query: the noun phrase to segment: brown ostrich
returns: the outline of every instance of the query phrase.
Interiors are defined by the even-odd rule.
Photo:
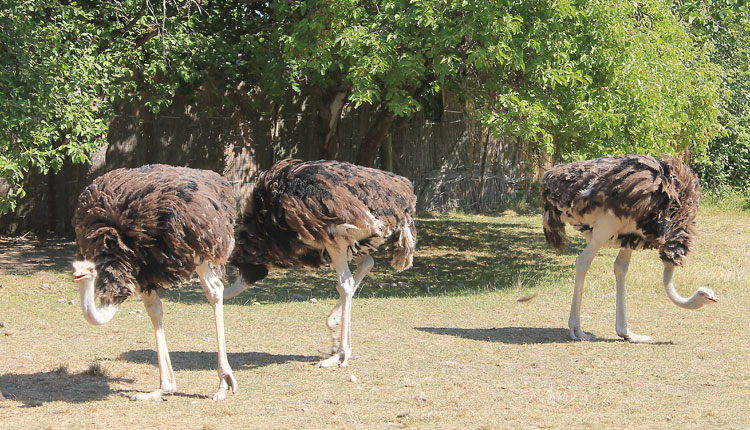
[[[330,265],[336,272],[340,298],[326,321],[333,339],[333,355],[319,362],[318,367],[347,366],[352,351],[351,330],[352,298],[361,281],[374,265],[370,254],[385,244],[392,255],[391,266],[396,272],[411,268],[416,238],[414,219],[416,198],[410,180],[391,173],[341,162],[283,160],[260,176],[235,232],[236,245],[229,263],[238,267],[241,277],[233,286],[225,290],[225,298],[232,297],[243,291],[248,285],[264,278],[271,269],[298,266],[316,267]],[[347,263],[352,259],[357,263],[357,271],[352,275]]]
[[[74,264],[74,279],[79,287],[84,318],[91,324],[100,325],[109,322],[123,301],[136,294],[141,296],[154,328],[161,384],[157,391],[135,394],[131,400],[158,400],[177,389],[167,347],[162,321],[163,310],[157,291],[189,279],[193,272],[197,272],[206,295],[214,310],[218,348],[218,369],[220,384],[214,400],[225,399],[228,388],[236,392],[237,384],[227,359],[224,334],[223,311],[223,283],[218,277],[234,246],[233,226],[236,210],[231,187],[223,177],[211,171],[161,165],[149,165],[134,169],[118,169],[98,177],[80,195],[73,220],[78,246],[78,260]]]
[[[624,339],[633,342],[651,342],[653,338],[632,333],[627,325],[625,279],[632,251],[642,249],[657,249],[664,266],[663,280],[667,296],[678,306],[689,309],[695,309],[718,300],[710,289],[701,286],[691,298],[683,298],[676,292],[673,280],[674,266],[681,266],[692,245],[696,230],[695,221],[700,199],[700,187],[697,178],[689,168],[675,157],[667,156],[660,160],[649,156],[628,155],[620,157],[609,157],[558,165],[548,170],[543,177],[542,201],[544,213],[543,224],[547,242],[556,250],[563,250],[567,244],[564,223],[569,223],[585,237],[588,244],[576,260],[575,285],[569,321],[570,335],[573,340],[590,340],[594,337],[580,328],[580,311],[585,275],[597,251],[603,246],[619,247],[620,251],[614,264],[617,291],[616,296],[616,333]]]

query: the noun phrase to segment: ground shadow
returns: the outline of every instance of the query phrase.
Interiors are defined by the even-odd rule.
[[[74,374],[63,371],[51,371],[29,374],[10,374],[0,375],[0,392],[5,399],[22,402],[24,407],[37,407],[49,402],[60,401],[71,403],[80,403],[101,400],[113,394],[125,395],[142,391],[135,388],[114,390],[110,387],[111,383],[134,383],[131,378],[111,378],[80,373]],[[228,353],[228,359],[233,370],[257,368],[273,364],[281,364],[289,362],[316,362],[322,357],[301,355],[277,355],[259,352],[249,352],[247,353]],[[169,352],[174,370],[215,370],[217,366],[217,354],[213,352],[189,351]],[[122,354],[120,358],[131,362],[157,365],[157,358],[155,350],[132,350]],[[196,398],[209,398],[210,396],[177,392],[173,396]]]
[[[382,250],[374,254],[375,266],[363,282],[357,294],[361,297],[407,297],[473,293],[517,287],[519,279],[523,279],[523,288],[531,288],[562,272],[571,271],[572,256],[580,251],[584,242],[574,236],[569,251],[571,258],[562,258],[546,244],[542,231],[540,217],[508,218],[433,217],[416,219],[418,241],[412,269],[396,274],[389,267],[390,257]],[[337,298],[335,275],[330,268],[310,269],[294,268],[276,271],[227,303],[246,304],[253,302],[280,302],[305,300],[311,298]],[[75,243],[60,240],[41,242],[23,239],[3,239],[0,244],[0,270],[30,272],[46,269],[67,271],[75,253]],[[195,275],[192,281],[159,293],[170,301],[192,303],[208,303]],[[236,278],[236,270],[228,268],[226,278],[231,284]]]
[[[428,327],[415,327],[416,330],[434,334],[454,336],[468,339],[513,344],[552,343],[559,343],[572,342],[569,336],[569,330],[562,328],[528,327],[507,327],[483,329],[475,328]]]
[[[273,364],[283,364],[289,362],[317,362],[321,358],[317,356],[295,355],[277,355],[260,352],[249,352],[245,353],[227,353],[229,363],[233,370],[258,368]],[[174,370],[215,370],[217,366],[217,353],[205,351],[170,351],[170,357]],[[122,353],[119,358],[130,362],[157,365],[158,359],[155,350],[133,350]]]
[[[571,258],[560,258],[559,254],[548,246],[537,220],[528,218],[518,223],[514,220],[471,218],[434,217],[417,219],[418,242],[414,257],[413,267],[401,273],[393,273],[389,265],[390,257],[382,250],[373,254],[376,264],[356,294],[360,297],[406,297],[472,293],[516,287],[520,276],[524,280],[523,287],[532,287],[545,281],[548,276],[571,270],[572,256],[581,251],[584,242],[573,236],[568,252]],[[327,298],[337,298],[335,275],[330,268],[311,269],[293,268],[273,272],[267,277],[227,303],[244,304],[254,301],[272,302]],[[195,281],[192,287],[165,291],[164,296],[172,301],[193,302],[207,302],[199,285]],[[229,267],[227,277],[229,283],[236,279],[236,271]]]
[[[580,342],[570,339],[570,330],[563,328],[531,327],[506,327],[485,329],[471,328],[429,327],[415,327],[416,330],[434,334],[454,336],[473,340],[477,340],[510,344],[528,344],[557,343]],[[591,342],[625,342],[621,339],[601,338],[597,337]],[[670,340],[665,342],[657,342],[647,343],[650,345],[674,345]]]
[[[76,244],[70,240],[60,239],[37,240],[19,237],[0,238],[0,269],[9,274],[27,275],[46,270],[65,272],[70,272],[76,253]]]
[[[72,403],[80,403],[100,400],[119,391],[110,389],[110,383],[117,382],[133,382],[133,380],[125,378],[111,378],[95,376],[81,373],[76,374],[60,371],[50,371],[31,374],[6,374],[0,376],[0,391],[6,399],[22,402],[25,407],[36,407],[48,402],[61,401]]]

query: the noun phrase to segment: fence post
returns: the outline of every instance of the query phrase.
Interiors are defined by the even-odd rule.
[[[386,136],[386,140],[381,146],[380,156],[381,160],[381,169],[391,172],[393,171],[392,141],[392,134],[390,133]]]

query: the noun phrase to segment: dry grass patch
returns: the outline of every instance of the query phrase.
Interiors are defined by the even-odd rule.
[[[277,274],[239,296],[225,307],[228,355],[241,391],[220,403],[209,400],[216,388],[216,346],[211,309],[197,284],[168,293],[164,299],[166,331],[179,392],[161,403],[138,403],[127,400],[135,392],[156,389],[159,379],[152,328],[138,299],[127,300],[111,323],[103,327],[89,326],[82,317],[67,262],[72,257],[70,244],[56,244],[53,263],[45,261],[50,251],[30,241],[18,255],[26,264],[4,260],[0,270],[0,333],[0,423],[9,428],[362,428],[714,428],[747,429],[750,425],[750,399],[746,310],[750,305],[746,289],[750,259],[750,215],[746,212],[720,212],[709,209],[701,211],[699,249],[676,274],[677,287],[685,296],[703,284],[715,289],[722,303],[693,312],[674,307],[666,298],[661,283],[661,265],[655,252],[635,253],[628,276],[629,325],[637,332],[654,336],[656,344],[630,344],[619,341],[615,333],[614,250],[602,251],[590,269],[582,314],[583,328],[600,337],[596,342],[569,342],[567,328],[575,256],[584,243],[577,239],[568,254],[556,254],[545,245],[539,216],[474,217],[460,216],[421,218],[418,222],[419,243],[414,268],[398,276],[389,272],[383,255],[354,304],[354,355],[349,368],[317,369],[312,365],[330,348],[325,319],[334,303],[335,285],[331,271],[293,271]],[[318,298],[317,303],[289,301],[293,295]],[[0,255],[14,246],[0,241]]]

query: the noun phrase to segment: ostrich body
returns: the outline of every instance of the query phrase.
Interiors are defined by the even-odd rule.
[[[78,283],[84,317],[92,324],[101,325],[109,322],[124,299],[137,294],[141,296],[155,330],[161,387],[153,392],[136,394],[131,400],[159,400],[163,394],[171,394],[177,389],[166,343],[162,321],[163,310],[157,291],[188,279],[197,272],[206,295],[214,310],[218,351],[218,369],[220,385],[214,399],[224,399],[229,387],[236,393],[237,385],[227,359],[224,335],[223,310],[223,285],[219,275],[234,246],[233,225],[237,213],[230,184],[218,174],[210,171],[160,165],[150,165],[134,169],[118,169],[98,177],[79,196],[73,220],[78,246],[78,260],[74,264],[74,280]]]
[[[709,303],[718,301],[710,289],[701,286],[691,298],[683,298],[677,293],[673,281],[674,266],[681,266],[692,245],[695,233],[695,218],[699,207],[700,187],[697,178],[687,166],[674,157],[667,156],[660,160],[649,156],[628,155],[620,157],[609,157],[558,165],[548,170],[543,177],[542,201],[544,213],[543,223],[546,240],[556,250],[563,250],[567,244],[564,223],[569,223],[584,236],[588,244],[576,260],[575,285],[569,321],[571,339],[590,340],[593,336],[583,331],[580,324],[580,311],[585,275],[596,253],[602,246],[619,247],[620,251],[614,263],[617,290],[616,331],[621,338],[633,342],[651,342],[653,338],[632,333],[628,327],[626,313],[625,279],[632,251],[642,249],[657,249],[664,266],[663,281],[667,295],[676,305],[689,309],[695,309]]]
[[[318,367],[347,366],[351,353],[351,316],[353,295],[364,277],[371,269],[374,262],[370,254],[384,244],[388,246],[392,256],[391,266],[396,272],[411,268],[416,240],[416,233],[413,219],[416,201],[411,182],[407,179],[391,173],[341,162],[329,161],[301,162],[297,160],[283,160],[260,176],[235,232],[236,245],[229,262],[240,270],[241,279],[225,291],[225,298],[239,294],[250,284],[264,278],[270,269],[297,266],[316,267],[330,265],[336,272],[340,298],[326,321],[333,339],[333,355],[319,362]],[[353,258],[358,269],[353,275],[347,265]]]

